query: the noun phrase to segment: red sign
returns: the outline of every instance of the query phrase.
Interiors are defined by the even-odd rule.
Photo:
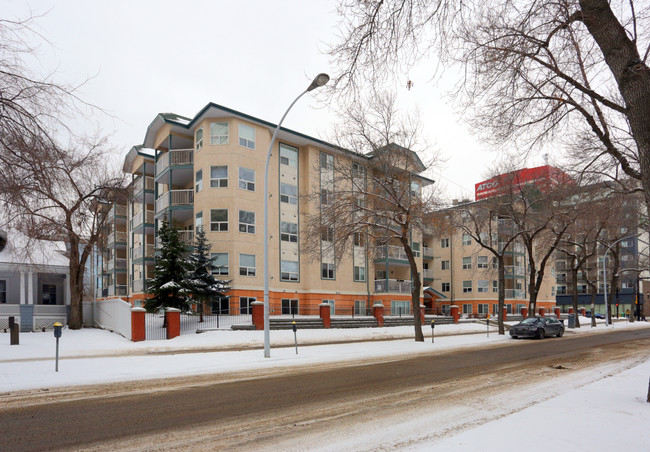
[[[506,186],[519,185],[535,184],[542,190],[549,186],[556,185],[571,180],[567,174],[559,169],[548,165],[532,168],[527,168],[496,176],[488,180],[475,184],[475,201],[495,196],[502,192]]]

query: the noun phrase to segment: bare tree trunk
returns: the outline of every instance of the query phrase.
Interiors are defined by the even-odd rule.
[[[501,253],[497,258],[498,260],[498,304],[499,308],[498,327],[498,335],[504,335],[505,331],[503,317],[503,313],[505,301],[505,270],[503,256]]]
[[[572,261],[572,270],[571,268],[572,282],[571,284],[572,288],[572,306],[574,310],[575,318],[575,327],[578,328],[580,327],[579,320],[579,316],[577,315],[578,311],[578,303],[577,280],[577,276],[578,270],[574,264],[576,263]]]

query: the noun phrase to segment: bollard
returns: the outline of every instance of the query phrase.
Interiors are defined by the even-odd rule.
[[[431,322],[432,338],[432,343],[434,343],[434,334],[435,322],[433,319]]]
[[[61,337],[62,333],[62,325],[60,322],[56,322],[53,326],[54,326],[54,336],[56,339],[56,350],[55,367],[55,371],[58,372],[59,349],[59,338]]]
[[[295,349],[297,355],[298,353],[297,340],[297,329],[296,322],[294,321],[292,321],[292,328],[294,333],[294,337]]]
[[[10,341],[10,345],[19,345],[19,325],[15,322],[15,318],[12,316],[10,316],[9,319]]]
[[[487,336],[489,339],[489,334],[490,320],[490,316],[488,312],[487,317],[487,322],[486,320],[487,328]]]

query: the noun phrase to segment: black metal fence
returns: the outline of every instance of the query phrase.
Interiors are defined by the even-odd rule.
[[[145,336],[146,340],[162,340],[166,339],[167,333],[165,321],[164,311],[160,311],[156,313],[145,313]]]
[[[227,313],[222,313],[217,311],[207,315],[193,314],[181,314],[181,333],[188,331],[200,331],[220,329],[231,329],[233,325],[252,325],[252,315],[248,313],[237,313],[233,314]]]

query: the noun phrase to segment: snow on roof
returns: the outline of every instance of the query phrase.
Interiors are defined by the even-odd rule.
[[[6,240],[6,244],[0,252],[0,264],[31,265],[41,267],[46,267],[57,266],[68,267],[69,261],[65,255],[66,249],[65,243],[61,241],[31,240],[23,234],[13,230],[8,233],[2,233]]]

